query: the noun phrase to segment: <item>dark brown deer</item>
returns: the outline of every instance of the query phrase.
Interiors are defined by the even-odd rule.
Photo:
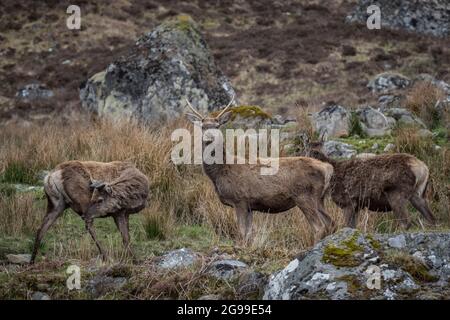
[[[242,238],[245,242],[250,238],[252,226],[252,210],[274,214],[286,211],[296,206],[303,212],[314,231],[314,237],[316,241],[334,231],[334,223],[324,209],[324,199],[333,171],[332,165],[314,159],[303,157],[280,158],[278,172],[273,175],[261,175],[261,168],[265,160],[260,158],[257,164],[226,164],[224,160],[222,164],[207,164],[203,159],[203,171],[210,179],[221,202],[225,205],[235,208],[239,230]],[[215,117],[205,117],[198,112],[187,102],[194,114],[188,114],[189,119],[196,124],[201,124],[202,130],[217,129],[229,120],[233,113],[227,112],[233,100]],[[203,137],[203,150],[211,142],[207,137]]]
[[[429,178],[429,169],[424,163],[412,155],[399,153],[379,155],[360,159],[356,158],[347,160],[338,161],[328,158],[321,150],[323,141],[310,143],[305,139],[306,155],[333,164],[334,172],[330,185],[332,200],[343,210],[346,224],[350,227],[356,227],[358,213],[360,209],[367,208],[372,211],[384,212],[393,211],[401,227],[408,229],[411,224],[407,207],[408,202],[421,213],[428,223],[435,225],[435,219],[428,205],[425,194]]]
[[[106,254],[97,239],[93,227],[93,218],[113,217],[117,227],[121,233],[126,250],[131,254],[129,232],[129,215],[139,212],[145,208],[149,191],[149,185],[147,177],[130,163],[126,162],[113,162],[107,163],[88,161],[69,161],[58,165],[52,172],[47,175],[44,181],[44,189],[48,200],[47,213],[41,226],[37,233],[31,260],[34,263],[40,244],[44,235],[66,208],[70,208],[82,217],[85,223],[86,229],[90,234],[104,259],[106,259]]]

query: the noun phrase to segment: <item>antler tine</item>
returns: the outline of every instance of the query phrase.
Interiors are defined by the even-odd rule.
[[[222,116],[228,109],[232,104],[234,101],[235,96],[234,93],[230,101],[226,107],[220,112],[218,116],[216,116],[216,119],[220,118],[220,116]]]
[[[199,112],[195,110],[186,97],[185,99],[189,108],[193,111],[195,115],[199,117],[200,119],[204,119],[204,115],[203,117]]]

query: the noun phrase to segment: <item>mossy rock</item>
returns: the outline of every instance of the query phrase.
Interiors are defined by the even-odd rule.
[[[421,282],[435,282],[439,280],[439,277],[431,273],[430,274],[430,269],[424,262],[417,258],[407,253],[399,251],[388,251],[385,255],[383,260],[390,264],[402,269],[410,274],[416,281]]]
[[[339,267],[355,267],[361,264],[362,261],[360,256],[364,249],[357,241],[359,236],[359,232],[354,232],[352,236],[338,243],[330,243],[325,246],[323,250],[322,262],[332,264]]]

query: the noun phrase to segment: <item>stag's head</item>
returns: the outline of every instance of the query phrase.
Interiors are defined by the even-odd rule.
[[[186,98],[187,106],[191,109],[192,113],[188,113],[186,114],[189,120],[195,124],[200,124],[203,130],[213,129],[217,129],[224,124],[230,120],[232,114],[229,109],[232,105],[234,101],[234,95],[227,106],[220,111],[218,115],[214,117],[204,116],[197,111],[190,103]]]
[[[92,191],[92,195],[87,213],[87,215],[94,214],[98,215],[103,216],[116,213],[121,207],[118,198],[113,196],[113,191],[111,186],[107,183],[94,180],[91,183],[90,187]]]

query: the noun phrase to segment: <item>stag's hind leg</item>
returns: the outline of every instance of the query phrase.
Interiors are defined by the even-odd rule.
[[[296,203],[305,216],[308,222],[313,229],[314,235],[314,242],[316,242],[328,235],[329,231],[326,224],[323,220],[322,215],[318,207],[317,203],[315,203],[310,199],[305,199],[301,197],[297,197],[295,200]],[[331,220],[328,215],[326,216]]]
[[[410,199],[411,204],[418,210],[427,221],[429,224],[434,225],[436,224],[436,220],[431,210],[428,205],[427,201],[423,198],[415,194]]]
[[[399,192],[387,192],[386,196],[391,207],[397,219],[397,221],[404,230],[408,229],[411,225],[411,223],[409,217],[409,213],[407,209],[407,197],[403,194]]]
[[[33,264],[35,260],[37,254],[42,240],[45,234],[48,230],[54,223],[57,219],[64,211],[66,209],[66,205],[63,199],[54,199],[47,195],[46,194],[48,203],[47,204],[47,212],[41,225],[37,233],[35,240],[34,246],[30,263]]]

